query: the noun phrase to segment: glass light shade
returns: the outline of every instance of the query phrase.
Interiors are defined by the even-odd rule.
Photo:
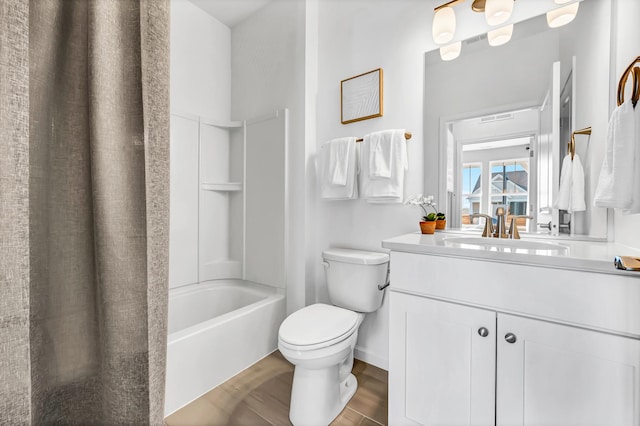
[[[556,28],[565,25],[569,23],[576,17],[579,7],[579,2],[575,2],[566,6],[561,7],[557,9],[547,12],[547,20],[548,26],[552,28]]]
[[[449,61],[455,59],[460,55],[461,49],[461,41],[460,41],[444,46],[440,48],[440,56],[443,61]]]
[[[485,7],[485,18],[488,25],[493,26],[501,24],[507,21],[511,16],[514,4],[514,0],[486,0]]]
[[[488,32],[488,41],[491,46],[499,46],[505,44],[510,41],[513,32],[514,24],[508,25]]]
[[[454,10],[450,7],[444,7],[439,9],[435,12],[433,20],[432,33],[434,42],[438,44],[447,43],[453,39],[456,27],[456,19]]]

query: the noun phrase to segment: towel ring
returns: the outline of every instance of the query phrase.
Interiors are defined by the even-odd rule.
[[[629,76],[632,76],[633,85],[632,98],[633,106],[635,107],[640,97],[640,68],[634,65],[640,61],[640,56],[638,56],[626,69],[622,75],[618,85],[617,96],[617,105],[619,106],[624,103],[624,93],[626,84]]]
[[[635,108],[636,104],[637,104],[640,97],[640,67],[634,67],[633,72],[633,80],[634,84],[633,87],[632,100],[634,108]]]
[[[572,161],[575,155],[575,135],[573,134],[572,133],[571,138],[567,144],[567,149],[571,156],[571,159]]]
[[[571,160],[573,161],[575,154],[576,148],[575,139],[575,135],[591,135],[592,130],[591,126],[586,128],[582,129],[572,132],[570,140],[568,143],[568,152],[569,152],[571,156]]]

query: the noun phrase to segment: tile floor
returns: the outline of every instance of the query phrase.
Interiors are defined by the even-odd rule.
[[[293,366],[277,351],[252,366],[166,418],[165,423],[170,426],[223,425],[278,426],[291,425],[288,416],[291,386],[293,375]],[[331,426],[373,426],[386,425],[387,421],[388,377],[387,372],[357,359],[354,364],[353,373],[357,378],[359,385],[357,392],[339,416],[332,422]]]

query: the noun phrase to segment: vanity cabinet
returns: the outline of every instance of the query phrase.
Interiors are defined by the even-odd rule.
[[[623,300],[602,310],[589,306],[600,298],[602,303],[616,302],[616,298],[631,297],[636,302],[637,293],[625,286],[640,286],[639,280],[623,277],[611,278],[603,274],[588,274],[576,284],[594,295],[574,294],[574,306],[563,306],[557,302],[571,296],[571,287],[563,288],[565,272],[576,274],[572,280],[580,279],[580,272],[524,266],[520,266],[524,275],[510,275],[510,264],[392,252],[390,304],[389,425],[640,425],[640,338],[632,332],[637,327],[635,313],[621,310]],[[579,312],[592,307],[590,324],[577,322]],[[612,293],[605,297],[596,291],[598,285],[609,286]],[[556,284],[555,296],[545,293],[548,283]],[[493,272],[489,275],[481,274],[488,265]],[[621,324],[619,329],[610,329],[614,324]]]
[[[640,358],[640,340],[532,319],[498,313],[497,323],[496,420],[496,425],[513,425],[517,424],[536,425],[639,425],[638,411]]]
[[[389,425],[481,425],[494,424],[495,409],[496,312],[453,304],[401,293],[390,292],[389,414]],[[478,330],[483,330],[481,337]]]

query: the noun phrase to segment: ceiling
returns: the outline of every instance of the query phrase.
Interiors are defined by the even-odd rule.
[[[245,19],[256,11],[264,6],[272,0],[189,0],[194,4],[230,28],[234,26]]]

